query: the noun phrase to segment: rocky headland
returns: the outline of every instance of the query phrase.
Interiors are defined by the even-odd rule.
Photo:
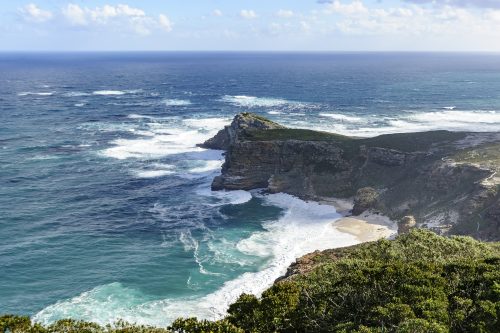
[[[199,146],[207,148],[225,150],[225,162],[222,168],[222,174],[213,180],[212,190],[247,190],[263,188],[272,193],[282,192],[294,195],[306,200],[328,201],[337,198],[350,198],[354,203],[352,214],[358,215],[368,212],[385,215],[398,222],[401,232],[406,232],[413,227],[428,228],[440,234],[452,234],[469,235],[482,240],[500,240],[500,196],[499,191],[500,177],[497,173],[500,166],[500,133],[483,133],[438,131],[392,134],[368,138],[360,138],[309,130],[288,128],[257,115],[249,113],[243,113],[236,116],[231,124],[223,129],[213,138]]]

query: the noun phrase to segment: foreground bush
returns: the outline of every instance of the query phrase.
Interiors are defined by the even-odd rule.
[[[500,257],[497,244],[490,245],[478,242],[466,237],[444,238],[423,230],[417,230],[408,235],[399,237],[396,241],[381,241],[349,248],[328,251],[317,256],[315,268],[306,273],[276,284],[265,292],[260,299],[244,294],[230,307],[228,321],[248,331],[277,332],[500,332]]]
[[[113,326],[102,327],[95,324],[64,319],[46,328],[32,323],[28,317],[0,316],[0,332],[67,333],[168,333],[172,332],[191,333],[294,332],[399,332],[403,333],[440,332],[500,332],[500,243],[482,243],[467,237],[444,238],[424,230],[416,230],[393,241],[384,240],[348,248],[323,251],[310,258],[308,268],[299,275],[292,276],[276,284],[262,294],[261,298],[244,294],[229,308],[228,315],[224,320],[213,322],[193,318],[176,320],[169,328],[163,329],[119,323]]]

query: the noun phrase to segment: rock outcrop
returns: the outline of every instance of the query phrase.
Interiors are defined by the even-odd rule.
[[[353,215],[359,215],[366,211],[370,209],[375,208],[378,201],[378,196],[379,196],[378,192],[374,189],[370,187],[365,187],[358,190],[354,199],[354,204],[352,212]]]
[[[284,128],[286,127],[254,114],[250,113],[242,113],[235,116],[231,124],[218,132],[214,137],[209,139],[203,143],[198,145],[199,147],[210,149],[225,150],[229,149],[230,145],[237,142],[239,135],[248,129],[256,129],[260,130]]]
[[[270,192],[284,192],[306,199],[315,199],[328,197],[345,198],[354,197],[358,192],[353,214],[359,214],[368,209],[374,209],[396,220],[412,214],[420,227],[426,227],[441,233],[466,234],[487,240],[500,239],[500,198],[499,191],[500,177],[495,176],[500,166],[500,136],[495,133],[462,133],[439,131],[385,135],[372,138],[354,138],[323,132],[287,128],[258,116],[246,113],[236,116],[232,124],[201,146],[209,148],[226,149],[226,154],[221,176],[215,178],[212,185],[213,190],[226,189],[230,190],[263,188]]]
[[[415,218],[412,216],[404,216],[398,223],[398,234],[405,234],[409,233],[411,229],[415,227],[417,223],[416,222]]]

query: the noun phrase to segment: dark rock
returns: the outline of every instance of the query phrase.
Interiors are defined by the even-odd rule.
[[[404,234],[409,233],[410,230],[416,226],[416,221],[414,217],[415,216],[404,216],[398,223],[398,234]]]
[[[359,215],[366,211],[375,207],[377,203],[379,195],[377,191],[370,187],[366,187],[358,190],[355,197],[354,202],[352,213],[355,216]]]
[[[377,148],[376,147],[369,150],[369,158],[372,162],[377,163],[384,166],[401,166],[405,164],[407,154],[393,149]]]
[[[272,129],[285,128],[285,127],[269,120],[265,118],[252,113],[242,113],[235,116],[231,124],[218,132],[214,137],[209,139],[203,143],[197,146],[208,149],[228,150],[230,146],[238,141],[238,136],[244,131],[251,129],[263,130]]]
[[[212,185],[213,190],[226,189],[230,190],[263,188],[272,193],[283,192],[305,199],[313,199],[329,197],[345,198],[356,196],[353,215],[360,214],[367,209],[374,209],[395,220],[411,215],[423,226],[430,225],[444,233],[471,235],[481,239],[500,240],[500,177],[495,176],[500,170],[500,136],[489,133],[460,133],[441,131],[384,135],[372,138],[352,138],[328,133],[293,129],[289,129],[253,114],[242,114],[235,117],[234,122],[204,146],[227,150],[221,176],[215,178]]]

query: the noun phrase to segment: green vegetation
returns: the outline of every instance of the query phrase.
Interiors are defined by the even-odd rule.
[[[399,150],[404,152],[427,151],[433,147],[448,143],[465,138],[467,133],[459,132],[452,132],[441,130],[439,131],[434,131],[411,133],[401,133],[381,135],[376,137],[364,139],[361,140],[364,144],[370,147],[379,147]]]
[[[315,141],[340,141],[353,140],[353,138],[337,134],[325,132],[303,129],[279,128],[281,129],[267,129],[263,130],[255,129],[246,130],[243,134],[245,139],[252,141],[262,141],[285,140]]]
[[[340,147],[346,151],[358,151],[361,146],[393,149],[405,152],[427,151],[433,147],[438,147],[444,144],[465,138],[466,134],[461,132],[438,131],[434,131],[419,133],[402,133],[382,135],[371,138],[360,138],[352,137],[326,132],[303,129],[281,128],[279,129],[268,129],[264,130],[254,129],[246,130],[243,134],[244,139],[251,141],[297,140],[302,141],[325,141],[338,143]]]
[[[198,320],[194,318],[176,320],[169,328],[159,328],[141,325],[135,325],[119,321],[113,325],[102,326],[92,323],[67,319],[58,321],[55,323],[46,327],[36,323],[32,323],[29,317],[21,316],[6,315],[0,317],[0,332],[5,333],[185,333],[245,333],[242,329],[237,328],[226,320],[216,321]]]
[[[465,149],[450,157],[457,162],[462,163],[472,163],[480,165],[484,167],[490,168],[494,170],[500,170],[500,144],[494,143],[490,144],[486,144],[482,146]]]
[[[260,121],[269,125],[280,127],[284,127],[283,126],[269,119],[254,113],[246,112],[241,113],[241,115],[243,118],[247,118],[251,119],[252,118]]]
[[[271,287],[259,298],[252,295],[243,295],[230,307],[226,319],[217,322],[201,321],[194,319],[178,319],[168,330],[120,323],[115,327],[100,327],[94,324],[65,320],[48,327],[30,323],[29,318],[8,316],[0,317],[0,332],[27,332],[40,333],[65,332],[114,333],[138,332],[149,333],[184,332],[312,332],[399,332],[403,333],[438,332],[500,332],[500,243],[483,243],[468,237],[445,238],[426,230],[419,229],[398,237],[395,241],[384,240],[341,249],[328,250],[310,255],[300,275],[293,275]]]

